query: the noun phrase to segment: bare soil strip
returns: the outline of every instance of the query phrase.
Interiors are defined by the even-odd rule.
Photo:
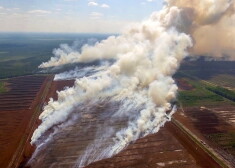
[[[0,141],[0,167],[7,168],[17,168],[24,157],[26,144],[29,143],[31,135],[35,128],[35,124],[41,111],[42,106],[44,102],[44,98],[49,90],[48,88],[51,83],[53,79],[53,76],[26,76],[13,78],[7,80],[9,89],[9,91],[0,95],[0,116],[1,114],[0,123],[0,134],[1,132]]]

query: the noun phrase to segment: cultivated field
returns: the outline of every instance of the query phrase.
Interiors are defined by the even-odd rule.
[[[8,91],[0,94],[0,149],[0,167],[6,167],[13,168],[18,166],[24,156],[24,150],[26,142],[29,142],[30,137],[35,126],[35,122],[38,117],[38,115],[41,111],[41,108],[43,104],[43,95],[46,88],[48,84],[52,79],[51,77],[43,76],[27,76],[23,77],[12,78],[7,80],[8,86]]]
[[[95,107],[90,107],[83,111],[79,111],[81,117],[74,122],[76,123],[62,129],[56,134],[54,139],[50,142],[46,146],[36,157],[32,159],[30,168],[46,168],[50,167],[61,168],[71,168],[77,161],[84,152],[89,144],[96,138],[96,130],[103,128],[108,128],[109,125],[104,125],[104,120],[107,120],[111,114],[107,114],[112,110],[116,110],[115,106],[107,104],[102,104]],[[132,144],[119,154],[112,158],[108,159],[90,165],[86,168],[110,168],[114,167],[116,168],[120,167],[125,168],[127,167],[140,168],[148,166],[154,168],[165,166],[166,167],[193,167],[191,168],[201,167],[185,147],[180,144],[180,143],[166,127],[157,134],[151,135],[141,139]],[[88,154],[91,158],[101,154],[102,150],[103,149],[111,144],[111,138],[115,136],[113,134],[107,141],[103,140],[95,143],[101,143],[98,149]],[[123,128],[127,123],[126,119],[124,119],[110,123],[108,123],[116,128]]]
[[[175,115],[175,119],[179,121],[187,128],[203,141],[203,144],[212,148],[220,155],[234,166],[235,166],[235,123],[235,95],[234,88],[235,76],[231,73],[235,71],[235,66],[234,62],[230,62],[228,65],[221,63],[221,65],[218,63],[208,63],[207,66],[204,62],[200,65],[194,67],[187,64],[182,67],[180,71],[176,76],[178,85],[180,87],[179,98],[179,112]],[[221,68],[222,65],[225,68]]]
[[[227,167],[226,165],[234,166],[235,122],[235,103],[226,97],[227,90],[233,91],[231,81],[221,77],[221,73],[223,77],[232,76],[230,72],[234,70],[230,67],[227,74],[224,70],[219,74],[216,68],[212,68],[214,72],[201,77],[192,73],[198,74],[197,69],[193,69],[194,65],[184,65],[176,76],[176,80],[179,87],[179,110],[174,116],[174,122],[170,122],[156,134],[145,137],[131,144],[123,151],[114,157],[90,164],[87,168],[105,168],[109,167],[122,168],[142,168],[147,167],[152,168],[165,167],[172,168],[183,167],[187,168],[206,167]],[[42,106],[52,97],[57,100],[57,90],[61,90],[66,86],[72,86],[75,81],[53,81],[51,76],[27,76],[23,77],[13,78],[4,81],[7,85],[4,84],[6,93],[0,93],[0,108],[1,120],[0,129],[1,133],[0,142],[0,157],[0,168],[10,164],[10,167],[16,167],[21,163],[21,167],[25,167],[26,162],[32,154],[33,150],[32,146],[29,144],[32,133],[40,123],[38,117],[42,110]],[[46,149],[42,150],[37,157],[32,159],[31,168],[46,168],[50,167],[63,168],[70,167],[76,163],[79,156],[83,153],[86,148],[96,137],[96,130],[113,126],[116,130],[125,127],[127,123],[127,119],[123,118],[104,126],[103,121],[109,119],[111,111],[117,110],[117,105],[104,102],[98,105],[87,104],[87,108],[80,109],[79,107],[76,109],[79,116],[70,116],[75,119],[74,124],[62,128],[56,136],[54,140],[50,142]],[[95,157],[100,154],[100,149],[109,145],[111,141],[103,141],[99,149],[90,155]],[[219,81],[226,81],[226,86]],[[197,138],[190,138],[194,134]],[[182,131],[181,125],[186,128]],[[215,78],[219,83],[213,82]],[[218,85],[223,88],[217,88]],[[190,70],[186,69],[191,66]]]
[[[166,167],[170,168],[175,167],[189,168],[210,167],[208,166],[220,167],[214,160],[193,141],[186,135],[175,125],[173,123],[169,123],[156,134],[150,135],[137,141],[130,145],[123,151],[112,158],[93,163],[86,168],[128,168],[144,168],[142,167],[157,168]],[[91,104],[85,109],[76,109],[80,117],[76,119],[72,125],[63,128],[56,134],[54,139],[46,145],[46,148],[42,149],[35,158],[31,158],[31,164],[27,167],[36,168],[46,168],[50,167],[61,168],[70,168],[76,163],[87,147],[96,137],[96,131],[101,128],[107,128],[111,125],[115,128],[119,129],[123,127],[127,124],[127,120],[125,118],[109,123],[110,125],[104,125],[104,120],[108,120],[111,111],[117,110],[117,106],[105,103],[95,106]],[[55,90],[61,90],[65,86],[72,85],[74,81],[57,81],[52,84],[49,95],[52,97],[56,98]],[[107,147],[111,141],[104,141],[103,139],[101,144],[97,150],[89,154],[92,158],[101,154],[101,149]],[[111,138],[115,135],[111,135]]]
[[[208,82],[213,83],[220,86],[233,90],[235,90],[235,76],[230,74],[218,74],[220,75],[216,75],[211,78],[207,80]]]
[[[225,117],[223,117],[219,115],[212,109],[207,108],[203,107],[199,108],[195,107],[188,107],[190,108],[186,108],[182,109],[185,111],[180,111],[173,117],[181,123],[201,140],[205,147],[210,147],[223,157],[223,159],[230,163],[234,166],[235,165],[234,158],[235,157],[234,152],[234,138],[231,138],[234,136],[235,130],[235,126],[226,121],[228,121],[233,117],[228,115],[225,121]],[[234,111],[230,111],[231,114]]]
[[[7,87],[7,83],[3,81],[0,81],[0,93],[3,93],[7,91],[9,89]]]

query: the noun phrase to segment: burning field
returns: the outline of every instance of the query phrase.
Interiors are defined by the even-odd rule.
[[[35,146],[35,151],[25,166],[34,168],[51,167],[129,167],[233,167],[234,144],[228,144],[226,140],[233,137],[234,130],[233,117],[224,122],[224,113],[216,112],[210,109],[221,105],[230,107],[234,105],[235,95],[232,88],[224,88],[225,84],[221,86],[212,82],[217,78],[209,80],[200,78],[200,72],[207,72],[208,66],[201,67],[199,73],[192,70],[194,65],[189,66],[184,64],[188,60],[189,64],[200,63],[200,56],[203,55],[205,60],[213,62],[225,59],[230,66],[235,59],[234,39],[235,35],[234,28],[235,14],[235,0],[193,0],[189,1],[177,0],[165,0],[165,5],[162,10],[155,12],[145,21],[131,25],[120,35],[111,36],[106,39],[77,49],[76,42],[72,45],[63,44],[53,51],[54,57],[38,66],[45,72],[61,72],[56,74],[48,95],[43,96],[39,105],[30,106],[28,96],[21,98],[22,104],[16,99],[10,100],[14,97],[21,94],[20,88],[28,95],[37,93],[31,87],[39,87],[38,83],[30,82],[31,86],[25,85],[30,89],[24,90],[25,86],[17,87],[12,95],[6,95],[0,109],[5,110],[28,109],[42,108],[42,103],[46,102],[39,117],[41,122],[33,133],[30,144]],[[226,155],[219,151],[215,151],[212,140],[220,147],[227,148]],[[226,134],[225,142],[220,136]],[[181,109],[181,113],[176,113],[177,108]],[[186,71],[180,68],[181,66],[186,66]],[[234,66],[229,73],[234,72]]]
[[[59,167],[68,168],[72,167],[75,165],[80,166],[78,163],[86,165],[89,160],[101,160],[98,158],[102,157],[103,150],[113,144],[112,139],[115,138],[115,130],[126,127],[127,121],[128,119],[125,117],[114,120],[110,120],[113,111],[118,110],[118,104],[103,103],[95,106],[88,104],[84,109],[77,108],[77,112],[79,116],[73,115],[70,120],[72,122],[66,124],[68,125],[58,126],[58,131],[53,136],[53,140],[49,141],[46,146],[42,147],[39,151],[34,154],[29,163],[28,167],[35,168]],[[156,134],[150,135],[140,139],[135,142],[131,143],[128,147],[118,154],[110,158],[90,164],[87,168],[126,167],[140,168],[147,167],[183,167],[187,168],[206,167],[210,166],[221,167],[196,144],[184,134],[173,123],[169,123]],[[65,86],[70,85],[72,81],[55,81],[52,85],[60,90]],[[106,137],[100,137],[99,133],[103,132],[108,133]],[[50,95],[55,95],[55,89],[51,89]]]
[[[53,139],[48,141],[45,146],[43,145],[33,155],[26,166],[24,161],[28,160],[32,153],[32,148],[28,140],[26,145],[20,149],[16,148],[18,144],[12,147],[12,153],[17,149],[19,153],[23,152],[23,154],[18,154],[12,162],[15,165],[22,163],[22,167],[42,168],[53,167],[72,167],[75,165],[82,167],[77,163],[86,165],[89,159],[96,162],[86,166],[91,168],[112,167],[131,167],[135,168],[150,167],[186,167],[209,167],[213,165],[215,167],[222,167],[215,160],[215,159],[206,153],[201,146],[191,139],[176,125],[172,122],[168,123],[155,134],[149,135],[134,142],[127,146],[124,150],[108,159],[98,159],[102,157],[103,149],[107,149],[110,145],[114,145],[113,140],[116,131],[125,128],[129,120],[126,116],[119,118],[112,118],[112,112],[119,109],[120,104],[114,104],[104,101],[96,105],[92,102],[87,101],[83,108],[79,107],[74,108],[73,114],[64,123],[64,125],[55,125],[56,131],[50,130],[46,136],[53,136]],[[207,148],[213,148],[221,157],[223,162],[233,164],[233,148],[228,148],[225,138],[228,144],[232,143],[230,133],[234,133],[233,118],[233,112],[234,106],[227,107],[226,112],[221,112],[222,108],[220,104],[216,107],[209,104],[211,109],[196,107],[184,107],[182,112],[179,110],[173,117],[182,124],[200,139],[199,142]],[[8,81],[10,84],[11,92],[5,93],[5,97],[10,96],[14,89],[24,87],[35,89],[33,96],[36,96],[35,101],[39,102],[38,97],[37,90],[41,85],[41,90],[45,89],[45,84],[49,82],[46,77],[39,77],[30,77],[14,78]],[[65,81],[54,81],[50,84],[49,91],[45,97],[44,102],[48,102],[51,96],[57,101],[58,97],[56,91],[60,91],[69,86],[72,87],[75,81],[73,80]],[[22,110],[22,113],[15,113],[18,118],[25,126],[16,126],[23,129],[29,129],[28,119],[22,120],[27,114],[27,110]],[[185,77],[183,85],[179,85],[181,91],[185,90],[189,92],[196,88],[187,81],[191,80]],[[25,109],[29,109],[31,117],[35,109],[30,103],[21,108]],[[21,140],[30,134],[23,131],[18,136]],[[11,112],[8,117],[3,117],[7,122],[12,116]],[[185,89],[185,83],[194,89]],[[5,137],[11,135],[7,129]],[[99,135],[106,131],[106,137]],[[27,85],[28,80],[33,81],[30,85]],[[16,110],[9,107],[8,112]],[[41,105],[45,104],[41,99]],[[37,89],[34,88],[38,82]],[[38,125],[38,121],[33,129]],[[23,93],[20,97],[24,97]],[[6,149],[10,151],[8,146]],[[13,156],[9,154],[9,158]],[[45,80],[43,85],[41,83]],[[26,157],[24,160],[22,156]],[[31,100],[35,97],[31,97]]]
[[[86,44],[80,50],[76,50],[75,44],[71,46],[64,44],[54,51],[54,56],[48,61],[43,63],[38,67],[46,70],[60,69],[67,65],[83,65],[55,75],[55,80],[75,80],[74,85],[58,92],[58,99],[50,99],[39,118],[42,122],[33,134],[31,144],[38,146],[29,163],[32,167],[38,159],[40,165],[43,158],[48,158],[45,150],[52,147],[51,151],[59,149],[56,142],[67,144],[65,140],[72,134],[77,140],[85,134],[92,139],[81,146],[77,144],[81,150],[76,150],[77,159],[72,161],[74,167],[84,167],[94,162],[115,156],[139,139],[158,132],[172,117],[177,109],[176,103],[178,87],[173,77],[186,58],[194,60],[203,55],[208,60],[234,60],[234,50],[233,39],[235,35],[233,27],[230,23],[234,21],[235,2],[233,0],[205,1],[196,1],[166,0],[166,5],[161,11],[155,12],[145,21],[131,25],[119,36],[111,36],[106,39],[91,45]],[[196,84],[195,79],[190,79],[191,84],[184,80],[180,79],[179,84],[184,86],[184,90],[179,95],[179,100],[185,100],[181,103],[193,106],[203,103],[213,105],[220,103],[226,105],[233,104],[226,99],[232,100],[233,92],[213,85],[200,82]],[[74,129],[79,130],[77,134],[71,133]],[[48,155],[52,155],[58,152],[53,152]],[[94,125],[91,121],[98,122]],[[52,164],[53,160],[48,160]]]

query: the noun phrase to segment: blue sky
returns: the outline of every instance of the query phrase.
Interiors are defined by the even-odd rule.
[[[161,9],[163,5],[163,0],[0,0],[0,31],[17,32],[83,32],[106,33],[119,33],[128,23],[140,21],[149,17],[152,12]]]

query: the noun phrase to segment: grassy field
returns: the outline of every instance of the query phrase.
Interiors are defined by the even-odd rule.
[[[175,77],[176,79],[180,79],[185,81],[190,85],[191,85],[193,89],[187,90],[182,90],[184,89],[179,90],[178,99],[179,102],[184,106],[192,106],[219,105],[235,105],[234,101],[235,99],[235,92],[226,88],[222,87],[222,85],[218,85],[214,83],[213,83],[209,80],[202,80],[197,78],[197,77],[189,75],[188,73],[186,74],[183,72],[178,72],[176,76]],[[226,84],[228,85],[231,83],[233,83],[231,79],[229,84],[229,82]],[[214,78],[220,78],[215,75]],[[220,76],[220,74],[217,75]]]
[[[229,90],[225,88],[219,86],[209,85],[208,84],[204,87],[206,87],[206,89],[212,92],[225,98],[234,102],[235,102],[235,92],[231,90]]]
[[[206,81],[208,83],[212,83],[218,86],[228,90],[232,92],[235,92],[235,76],[230,74],[218,74],[220,75],[216,75],[212,77]]]
[[[227,103],[227,100],[223,98],[223,97],[212,92],[207,89],[198,81],[190,79],[185,78],[183,78],[195,88],[191,90],[180,90],[178,96],[179,102],[182,103],[183,106],[197,106],[212,105],[216,104]]]
[[[0,93],[3,93],[7,91],[6,84],[5,82],[1,82],[0,80]]]
[[[59,34],[33,33],[29,34],[19,33],[0,33],[0,79],[5,78],[24,75],[34,74],[38,72],[38,67],[41,63],[46,61],[50,59],[53,55],[52,51],[56,48],[59,48],[60,44],[67,44],[71,45],[76,41],[76,50],[82,47],[85,43],[93,41],[98,41],[104,39],[108,37],[108,35],[83,34]]]
[[[193,86],[193,89],[188,90],[184,89],[179,90],[179,96],[178,94],[179,101],[185,106],[189,106],[220,105],[235,105],[234,100],[235,66],[235,61],[206,61],[202,59],[198,59],[197,61],[185,61],[177,73],[174,77],[176,79],[185,80],[188,84]]]

